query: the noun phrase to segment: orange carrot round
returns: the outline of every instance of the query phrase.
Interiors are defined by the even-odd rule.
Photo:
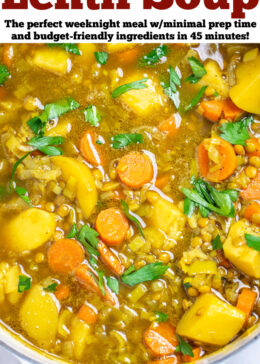
[[[144,334],[144,341],[145,343],[155,356],[160,356],[169,355],[174,353],[177,345],[178,345],[178,341],[175,328],[168,322],[162,322],[156,327],[147,329]]]
[[[169,182],[169,178],[170,179],[168,174],[163,174],[165,175],[162,175],[158,177],[157,178],[155,184],[156,187],[160,189],[164,188]]]
[[[199,359],[201,355],[202,350],[201,349],[200,347],[197,347],[192,349],[193,353],[194,356],[192,357],[188,355],[183,355],[182,357],[182,361],[186,363],[187,362],[193,362]]]
[[[105,264],[109,266],[109,267],[114,273],[118,275],[122,275],[124,271],[124,267],[119,260],[111,250],[101,241],[99,241],[98,248],[98,250],[102,259]]]
[[[227,99],[222,101],[224,118],[227,120],[232,121],[236,119],[238,119],[236,118],[244,112],[234,104],[231,99]]]
[[[92,306],[85,304],[78,310],[77,317],[82,320],[86,322],[88,324],[94,324],[97,322],[98,316],[97,312]]]
[[[217,122],[221,117],[222,112],[223,108],[222,106],[222,102],[218,100],[212,100],[208,101],[204,101],[200,103],[200,107],[203,111],[203,116],[207,118],[209,120],[213,122]]]
[[[246,154],[248,157],[255,156],[260,156],[260,143],[259,143],[257,138],[251,138],[247,140],[246,143],[250,143],[255,145],[255,151],[250,153],[247,152]]]
[[[52,271],[58,273],[65,274],[72,273],[75,268],[84,260],[84,251],[81,245],[77,241],[70,239],[61,239],[54,242],[51,246],[48,251],[48,263]]]
[[[104,165],[104,157],[100,147],[96,142],[98,140],[98,136],[96,132],[94,130],[90,129],[86,131],[80,141],[80,149],[81,153],[83,156],[87,161],[88,162],[94,166],[103,165]]]
[[[159,125],[158,128],[161,132],[172,136],[176,134],[177,132],[178,126],[177,124],[174,116],[171,116],[171,117],[167,119],[162,121]]]
[[[55,292],[55,294],[56,298],[60,301],[62,301],[68,298],[70,294],[70,290],[68,286],[63,284],[60,284],[57,288]]]
[[[127,232],[129,228],[129,223],[125,216],[119,209],[115,208],[110,208],[100,212],[97,217],[96,222],[96,228],[102,240],[106,242],[109,245],[114,246],[118,246],[123,242],[126,237]]]
[[[136,61],[140,53],[140,51],[139,47],[135,47],[135,48],[124,51],[116,54],[116,56],[119,62],[122,63],[127,64],[132,63]]]
[[[179,364],[181,363],[180,358],[179,356],[174,355],[169,358],[165,359],[161,359],[150,361],[149,360],[148,364]]]
[[[247,206],[247,207],[244,212],[244,216],[247,220],[252,221],[254,215],[259,215],[260,217],[260,204],[258,202],[254,202]]]
[[[146,183],[150,182],[153,176],[153,167],[152,163],[150,159],[146,154],[138,152],[131,152],[121,158],[118,164],[117,168],[117,172],[120,179],[122,183],[129,187],[136,189],[140,188],[142,186]]]
[[[248,319],[252,312],[257,296],[256,292],[255,292],[248,288],[243,288],[240,294],[239,294],[237,303],[236,307],[242,311],[246,313],[246,318]]]
[[[224,140],[220,138],[207,138],[199,145],[198,150],[198,162],[200,171],[202,176],[206,179],[212,182],[218,182],[224,180],[233,174],[237,166],[236,155],[233,148],[231,144]],[[217,162],[212,163],[210,157],[210,153],[213,153],[218,160]]]
[[[3,62],[7,67],[11,67],[12,63],[12,61],[14,54],[13,45],[11,44],[4,44],[3,51]]]
[[[259,171],[257,176],[253,179],[250,182],[245,189],[240,192],[240,196],[245,199],[250,200],[255,200],[260,199],[260,171]]]

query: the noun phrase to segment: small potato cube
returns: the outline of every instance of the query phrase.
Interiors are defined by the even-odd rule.
[[[254,227],[246,220],[240,220],[232,225],[227,238],[224,243],[223,246],[225,257],[230,260],[232,264],[233,264],[244,273],[256,278],[260,278],[260,252],[249,247],[246,242],[244,237],[245,233],[255,235],[260,237],[260,233],[258,228]]]
[[[80,49],[81,54],[77,59],[77,61],[87,66],[91,65],[92,64],[96,61],[94,52],[98,51],[98,48],[96,44],[90,43],[82,43],[78,45],[79,51]]]
[[[57,48],[42,48],[44,47],[37,49],[35,52],[32,60],[33,64],[37,66],[46,70],[54,73],[63,75],[70,71],[71,67],[71,61],[68,54],[64,50]]]
[[[227,81],[223,79],[222,74],[222,72],[219,66],[216,61],[210,60],[208,61],[207,61],[204,67],[207,72],[207,74],[196,84],[198,88],[202,88],[200,87],[205,86],[211,87],[216,91],[223,97],[227,97],[228,95],[228,85]]]
[[[77,360],[80,360],[82,357],[86,346],[89,342],[89,340],[91,336],[91,327],[87,324],[81,320],[76,317],[72,320],[71,331],[71,340],[73,341],[74,345],[74,354]]]
[[[235,307],[221,300],[215,295],[211,293],[200,295],[195,302],[187,312],[182,317],[177,326],[177,333],[181,336],[183,336],[189,339],[212,345],[222,346],[228,344],[238,333],[242,328],[246,319],[246,314]]]

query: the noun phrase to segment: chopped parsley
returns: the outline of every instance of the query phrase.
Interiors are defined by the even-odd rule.
[[[167,321],[169,316],[168,315],[158,311],[155,311],[156,317],[157,317],[156,320],[158,323],[165,322]]]
[[[139,61],[139,65],[142,67],[145,66],[149,66],[154,65],[157,63],[170,52],[168,46],[164,45],[161,45],[156,48],[155,48],[147,54],[142,57]]]
[[[187,81],[192,84],[194,84],[198,82],[203,76],[207,74],[207,72],[204,67],[202,63],[197,59],[195,57],[191,57],[187,59],[191,67],[193,74],[188,77],[184,80],[185,82]]]
[[[212,242],[213,250],[222,250],[223,248],[222,242],[221,241],[219,233],[213,240]]]
[[[66,238],[72,238],[76,237],[76,236],[78,233],[77,227],[75,223],[74,223],[71,228],[70,232],[67,234]]]
[[[237,122],[231,122],[223,123],[221,127],[219,128],[221,132],[220,137],[230,143],[235,145],[239,145],[246,146],[246,142],[250,137],[248,129],[249,125],[254,122],[254,120],[252,116],[248,116]]]
[[[144,238],[144,235],[142,227],[140,222],[136,216],[136,215],[131,212],[130,212],[128,204],[125,201],[121,200],[121,204],[124,212],[128,219],[135,223],[142,237]]]
[[[143,143],[143,138],[142,134],[134,133],[129,133],[127,134],[120,134],[116,135],[111,138],[112,142],[112,147],[115,149],[120,149],[125,147],[131,144],[136,144]]]
[[[187,355],[191,357],[194,357],[194,354],[191,345],[190,345],[183,339],[177,334],[177,336],[179,344],[176,348],[176,352],[180,352],[184,355]]]
[[[188,105],[187,107],[186,105],[185,111],[188,111],[192,109],[200,100],[203,96],[205,91],[208,86],[203,86],[199,91],[194,97]]]
[[[245,234],[245,237],[247,245],[251,248],[257,251],[260,251],[260,237],[255,235],[249,234]]]
[[[2,85],[7,79],[10,75],[10,74],[6,65],[0,64],[0,85]]]
[[[11,192],[13,188],[13,180],[17,167],[22,163],[24,159],[32,153],[32,151],[31,151],[27,153],[22,157],[18,160],[16,162],[13,166],[10,179],[9,188],[9,192]]]
[[[31,287],[31,277],[30,277],[23,275],[19,275],[18,290],[19,293],[21,293],[25,291],[28,291]]]
[[[161,262],[158,262],[154,263],[148,264],[137,270],[131,272],[130,273],[128,269],[121,277],[122,282],[130,286],[133,286],[143,282],[150,281],[158,279],[162,277],[169,267],[167,265],[163,265]]]
[[[45,291],[50,292],[55,292],[58,285],[57,283],[53,283],[44,288]]]
[[[119,284],[118,280],[114,277],[106,277],[107,282],[107,286],[111,289],[111,291],[115,293],[115,294],[119,294]]]
[[[67,52],[71,53],[75,55],[81,55],[81,54],[80,50],[79,50],[77,45],[73,43],[47,43],[47,45],[51,48],[58,47],[63,49]]]
[[[99,64],[104,65],[107,63],[108,57],[108,53],[106,52],[94,52],[95,56],[96,59]]]
[[[115,89],[112,93],[112,97],[115,98],[116,98],[127,92],[132,90],[136,90],[143,89],[148,87],[145,83],[148,79],[149,78],[145,78],[141,80],[134,81],[130,83],[122,85]]]
[[[53,145],[58,145],[63,144],[64,140],[64,138],[60,136],[45,136],[37,135],[31,139],[28,143],[31,146],[45,154],[51,156],[55,156],[63,154],[63,151],[59,148]]]
[[[184,283],[183,286],[187,289],[193,286],[188,282]]]
[[[26,203],[31,207],[32,207],[32,203],[28,195],[28,191],[25,188],[17,186],[16,185],[15,189],[14,189],[17,194],[22,198],[25,203]]]
[[[177,90],[177,85],[178,87],[181,85],[181,81],[176,71],[170,66],[169,68],[170,72],[170,74],[169,81],[165,82],[161,82],[164,92],[173,102],[176,108],[178,109],[180,104],[179,94]]]
[[[89,105],[84,111],[85,121],[91,123],[89,124],[96,127],[98,126],[100,121],[101,121],[101,116],[96,106],[92,105]]]

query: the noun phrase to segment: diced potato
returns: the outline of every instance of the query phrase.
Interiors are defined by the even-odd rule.
[[[149,252],[151,248],[151,244],[147,241],[141,236],[139,235],[135,235],[128,245],[129,248],[134,252],[140,251],[143,252]]]
[[[62,311],[59,317],[58,326],[58,334],[64,338],[66,338],[70,333],[70,331],[67,326],[68,323],[71,319],[73,315],[74,314],[70,311],[66,309]]]
[[[74,317],[72,321],[71,332],[71,340],[73,341],[74,345],[74,354],[77,360],[81,359],[84,352],[85,347],[88,343],[88,338],[91,334],[91,327],[87,324],[81,320],[76,317]]]
[[[82,211],[85,218],[88,218],[91,214],[97,202],[97,192],[94,179],[90,170],[87,166],[80,161],[69,157],[59,156],[55,157],[52,157],[52,160],[55,165],[61,168],[64,180],[67,182],[70,176],[74,177],[77,181],[77,199]]]
[[[246,220],[240,220],[232,225],[227,238],[224,243],[223,246],[225,257],[230,260],[232,264],[233,264],[244,273],[256,278],[260,278],[260,252],[249,247],[246,242],[244,237],[245,233],[255,235],[260,237],[260,232],[258,228],[254,227]]]
[[[70,120],[61,120],[63,121],[59,121],[56,126],[53,127],[49,122],[47,125],[45,135],[50,136],[60,136],[65,137],[70,133],[72,125],[71,124],[69,121]]]
[[[96,61],[95,57],[94,52],[98,51],[98,48],[96,44],[90,43],[82,43],[78,45],[78,47],[81,52],[81,56],[78,57],[78,62],[80,62],[84,64],[86,66],[88,66],[92,64]]]
[[[71,61],[68,54],[64,50],[57,48],[48,48],[43,47],[36,49],[36,50],[32,59],[33,64],[48,71],[59,74],[63,75],[70,71],[71,65]]]
[[[260,100],[259,96],[260,84],[260,54],[255,59],[239,64],[236,70],[237,83],[230,91],[230,96],[233,102],[241,109],[251,113],[260,114]]]
[[[167,235],[173,239],[177,239],[182,233],[186,220],[185,215],[172,203],[166,200],[161,197],[155,192],[149,191],[147,194],[147,199],[152,205],[152,207],[150,215],[150,219],[151,223],[155,228],[163,230]]]
[[[106,48],[107,46],[107,51],[110,53],[114,53],[124,51],[135,47],[137,45],[134,43],[107,43]]]
[[[114,88],[118,87],[125,84],[144,79],[146,76],[148,79],[145,83],[147,86],[147,88],[135,90],[131,90],[121,95],[119,99],[129,107],[132,111],[141,116],[145,116],[159,110],[164,106],[165,95],[159,82],[153,77],[149,74],[148,76],[142,72],[138,71],[133,73],[128,77],[120,79],[120,84],[115,83]]]
[[[43,289],[40,285],[36,285],[31,288],[22,304],[20,311],[20,318],[21,326],[30,337],[36,341],[38,345],[45,348],[49,348],[53,344],[54,344],[57,331],[58,323],[58,309],[53,295],[43,290]]]
[[[218,274],[217,266],[216,262],[208,260],[204,261],[199,260],[195,260],[189,267],[188,274],[192,276],[192,275],[205,274],[212,274],[210,275]]]
[[[217,91],[220,96],[227,97],[228,95],[228,84],[226,80],[222,78],[222,72],[217,62],[212,60],[210,60],[206,62],[204,67],[207,72],[208,73],[204,76],[202,78],[196,85],[200,88],[204,86],[212,87],[215,91]]]
[[[55,230],[56,226],[56,220],[55,215],[40,209],[36,208],[30,208],[20,213],[15,217],[9,221],[5,222],[5,229],[2,229],[1,236],[4,243],[8,248],[10,250],[17,252],[21,252],[27,250],[32,250],[37,248],[42,245],[49,240],[52,236]]]
[[[208,344],[220,346],[225,345],[231,341],[238,333],[242,328],[246,319],[246,314],[235,307],[223,301],[213,294],[209,292],[208,294],[204,294],[198,297],[195,302],[187,312],[182,317],[177,326],[177,332],[179,335],[187,338],[193,340]]]
[[[20,269],[18,265],[13,265],[7,273],[5,279],[5,293],[8,294],[13,292],[17,292],[19,279],[19,275],[21,274]]]

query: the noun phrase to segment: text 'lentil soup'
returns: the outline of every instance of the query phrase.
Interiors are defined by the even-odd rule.
[[[0,215],[1,221],[0,242],[0,319],[4,325],[39,349],[74,363],[148,364],[178,364],[195,361],[223,347],[258,322],[260,275],[260,94],[260,53],[257,45],[119,44],[2,44],[0,48]]]

